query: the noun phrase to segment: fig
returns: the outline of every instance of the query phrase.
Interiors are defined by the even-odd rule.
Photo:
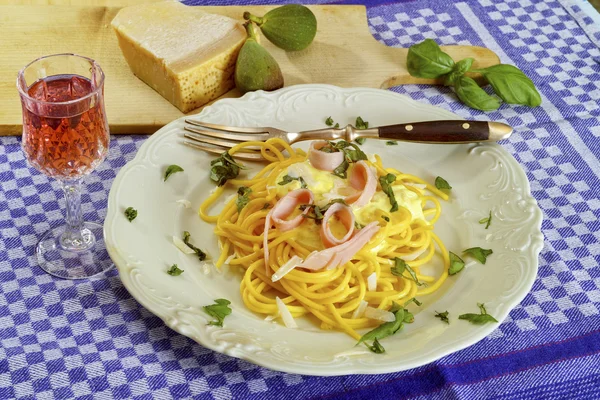
[[[270,54],[267,50],[258,43],[254,29],[251,22],[247,22],[245,26],[248,36],[238,55],[235,71],[235,83],[238,89],[243,93],[251,91],[260,90],[271,91],[283,87],[284,83],[282,72],[276,60]]]
[[[268,11],[262,18],[245,11],[243,18],[249,20],[257,24],[266,38],[277,46],[287,51],[293,51],[302,50],[309,46],[315,37],[317,29],[317,21],[315,16],[309,8],[299,4],[289,4]]]

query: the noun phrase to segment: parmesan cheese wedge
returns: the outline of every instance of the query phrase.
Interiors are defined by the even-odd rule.
[[[117,35],[119,45],[127,62],[134,74],[164,97],[184,113],[204,105],[234,87],[234,72],[237,55],[247,36],[244,27],[235,20],[224,16],[209,14],[195,7],[187,6],[175,1],[131,6],[121,9],[112,21],[112,25]]]

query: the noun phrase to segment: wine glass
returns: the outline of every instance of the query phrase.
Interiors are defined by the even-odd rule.
[[[110,138],[103,97],[104,73],[95,60],[73,54],[58,54],[39,58],[26,66],[18,73],[17,86],[21,99],[23,114],[23,125],[22,148],[29,163],[40,172],[59,181],[64,192],[66,203],[66,224],[49,230],[40,239],[36,248],[37,259],[41,268],[50,274],[65,279],[84,279],[101,273],[113,267],[104,243],[102,225],[94,222],[84,222],[81,207],[81,179],[95,169],[107,156]]]

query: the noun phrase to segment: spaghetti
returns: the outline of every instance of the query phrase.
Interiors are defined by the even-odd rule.
[[[390,212],[389,207],[376,209],[373,216],[379,227],[367,243],[354,254],[349,261],[336,268],[315,270],[294,268],[274,280],[273,275],[292,260],[306,260],[310,255],[323,249],[300,240],[299,230],[315,232],[317,221],[307,218],[300,226],[283,232],[275,228],[265,230],[266,218],[282,197],[277,185],[282,174],[292,165],[307,162],[308,155],[300,149],[293,149],[281,139],[271,139],[265,142],[246,142],[233,147],[228,153],[234,154],[249,147],[258,148],[269,163],[251,179],[233,179],[227,182],[235,187],[244,186],[251,189],[248,203],[239,211],[234,198],[228,201],[219,215],[210,215],[209,210],[223,194],[225,186],[218,187],[200,206],[199,215],[203,220],[214,224],[222,251],[216,262],[218,268],[228,260],[228,264],[241,267],[245,270],[240,288],[244,303],[251,311],[268,316],[278,315],[277,300],[281,299],[293,317],[312,315],[318,319],[322,329],[342,330],[357,340],[361,337],[357,330],[378,325],[382,321],[364,316],[365,302],[372,308],[388,311],[394,302],[401,303],[417,296],[429,294],[437,290],[448,276],[449,258],[444,245],[433,231],[434,224],[441,215],[441,207],[437,197],[446,200],[447,195],[417,177],[383,166],[380,158],[376,155],[373,162],[365,161],[378,177],[394,174],[396,178],[392,186],[400,185],[418,199],[424,218],[414,219],[410,211],[400,203],[397,211]],[[421,273],[421,268],[432,260],[436,251],[443,257],[444,267],[439,276],[429,276]],[[396,259],[402,260],[413,275],[405,270],[401,275],[392,271]],[[267,232],[268,264],[265,265],[264,232]],[[296,216],[303,212],[298,209]]]

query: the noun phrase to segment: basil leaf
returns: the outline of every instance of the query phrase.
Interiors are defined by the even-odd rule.
[[[465,264],[463,260],[458,256],[455,254],[451,252],[449,252],[450,265],[448,271],[449,275],[454,275],[461,271],[464,268]]]
[[[354,225],[355,229],[358,230],[362,229],[366,226],[361,224],[356,221],[355,220]]]
[[[220,157],[216,159],[211,161],[211,165],[210,178],[212,181],[216,182],[218,186],[222,186],[230,179],[236,178],[239,174],[240,169],[245,169],[245,167],[241,164],[236,163],[226,150]]]
[[[124,214],[128,220],[130,222],[131,222],[136,218],[138,214],[137,210],[132,207],[128,207],[124,212]]]
[[[178,268],[177,264],[173,264],[167,272],[167,274],[171,275],[172,276],[178,276],[182,274],[185,271]]]
[[[435,317],[439,318],[444,322],[448,324],[449,324],[449,322],[448,315],[449,315],[448,311],[442,312],[441,313],[436,311]]]
[[[236,200],[236,204],[238,212],[239,214],[243,208],[247,205],[250,200],[249,196],[252,191],[249,187],[241,186],[238,190],[238,197]]]
[[[396,179],[396,175],[389,173],[388,174],[379,178],[379,181],[383,192],[388,196],[391,206],[390,212],[394,212],[398,210],[398,204],[395,198],[395,195],[393,191],[392,184]]]
[[[355,127],[360,130],[367,129],[368,129],[369,125],[369,123],[365,121],[359,116],[356,118]]]
[[[458,61],[453,67],[451,72],[445,77],[444,82],[444,86],[452,86],[456,81],[458,79],[468,71],[471,67],[474,60],[473,58],[465,58],[465,59]]]
[[[206,325],[210,325],[222,327],[225,317],[231,314],[232,310],[229,306],[232,303],[228,300],[224,299],[217,299],[213,305],[203,306],[205,312],[216,319],[215,321],[211,321]]]
[[[307,188],[307,184],[306,183],[302,177],[292,177],[288,175],[284,175],[286,176],[283,176],[282,181],[277,184],[280,185],[284,185],[290,183],[294,181],[299,181],[301,185],[301,188]]]
[[[484,111],[490,111],[498,109],[500,105],[500,101],[496,98],[489,95],[471,78],[466,76],[462,76],[454,82],[455,91],[459,99],[466,105],[472,108]]]
[[[396,141],[390,140],[392,141],[386,141],[386,145],[390,146],[393,145],[398,145],[398,142]]]
[[[468,321],[474,324],[481,325],[490,322],[498,322],[494,317],[488,314],[483,303],[477,303],[480,310],[480,314],[476,314],[470,313],[459,315],[459,319]]]
[[[332,173],[337,176],[341,178],[346,179],[347,177],[347,169],[349,168],[349,164],[345,157],[343,161],[338,167],[334,169]]]
[[[468,254],[472,256],[476,259],[482,264],[485,264],[489,255],[493,254],[493,251],[490,249],[483,249],[480,247],[472,247],[474,248],[469,248],[463,251],[463,254]]]
[[[382,324],[370,331],[364,334],[360,339],[357,344],[357,345],[366,341],[369,341],[377,339],[380,340],[394,334],[401,329],[404,322],[405,314],[405,310],[401,308],[394,312],[395,317],[395,321],[386,322]]]
[[[377,338],[374,339],[372,347],[367,345],[367,346],[372,353],[381,354],[385,352],[385,351],[384,347],[380,344]]]
[[[330,116],[325,120],[325,124],[328,126],[333,126],[334,124],[334,122],[331,116]]]
[[[443,75],[451,72],[454,62],[448,54],[443,52],[434,40],[430,39],[426,39],[422,42],[410,47],[407,56],[407,70],[411,76],[426,78],[437,78]]]
[[[340,127],[339,123],[336,123],[334,127],[335,128],[339,128]]]
[[[388,217],[384,215],[385,216],[381,216],[383,217],[381,218],[387,222],[391,222],[390,221],[389,217]]]
[[[492,86],[497,95],[504,101],[511,104],[520,104],[535,107],[541,104],[541,97],[534,84],[520,69],[512,65],[504,64],[500,64],[485,68],[473,70],[473,72],[481,73]]]
[[[488,218],[484,218],[480,220],[479,219],[479,224],[486,224],[485,229],[488,229],[491,223],[492,219],[492,215],[491,210],[490,210]]]
[[[448,182],[444,179],[442,177],[438,176],[435,180],[435,187],[438,189],[445,189],[449,190],[452,189],[452,188]]]
[[[165,181],[173,174],[179,172],[183,172],[184,170],[183,168],[177,165],[171,165],[165,170],[164,181]]]
[[[423,304],[415,298],[413,298],[411,299],[406,303],[414,302],[417,306],[421,306]]]
[[[200,261],[204,261],[206,259],[206,255],[203,251],[192,244],[190,242],[191,235],[188,231],[184,231],[183,234],[183,242],[196,253]]]
[[[271,206],[271,204],[269,203],[265,203],[263,207],[262,206],[262,210],[266,210],[270,208]]]
[[[366,138],[362,137],[360,137],[355,139],[355,142],[360,145],[364,144],[364,143],[366,140]]]
[[[393,275],[398,276],[403,276],[404,271],[408,272],[410,276],[410,279],[414,281],[418,286],[424,285],[418,279],[414,271],[405,261],[398,257],[394,257],[394,266],[391,267],[391,271]]]

